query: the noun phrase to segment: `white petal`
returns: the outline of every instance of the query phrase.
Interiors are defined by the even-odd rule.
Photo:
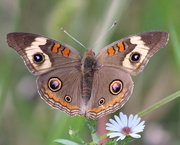
[[[141,123],[136,126],[133,126],[135,127],[131,129],[134,131],[143,130],[145,126],[145,124],[144,126],[145,121],[142,121]]]
[[[125,127],[127,126],[127,115],[124,115],[121,111],[120,114],[120,119],[124,128]]]
[[[134,128],[135,127],[136,127],[139,122],[140,122],[141,118],[137,118],[137,119],[134,123],[132,127],[132,131]]]
[[[138,117],[138,115],[135,115],[131,122],[131,129],[132,127],[136,121]]]
[[[109,133],[106,135],[110,137],[109,138],[119,137],[123,135],[122,133],[116,132],[112,132],[114,133]]]
[[[138,132],[142,132],[143,131],[145,126],[138,126],[136,129],[136,127],[132,130],[133,134],[135,131],[137,133]]]
[[[113,127],[114,125],[110,123],[106,123],[106,127]]]
[[[140,138],[141,136],[141,135],[133,133],[129,134],[131,137],[136,138]]]
[[[140,129],[136,130],[133,130],[132,133],[138,133],[143,132],[144,129]]]
[[[116,114],[114,117],[117,122],[120,126],[122,128],[123,127],[122,123],[120,119]]]
[[[110,123],[106,123],[106,126],[113,125]]]
[[[143,132],[143,130],[139,130],[137,131],[133,131],[132,133],[136,134],[142,132]]]
[[[106,126],[111,127],[115,126],[114,125],[110,123],[106,123]]]
[[[106,130],[115,131],[120,131],[120,128],[115,126],[115,125],[108,123],[106,123],[106,127],[107,125]]]
[[[125,139],[126,136],[123,134],[118,138],[116,140],[117,142],[120,138],[121,140]]]
[[[108,120],[115,126],[118,127],[119,125],[115,120],[111,119]]]
[[[132,113],[129,117],[128,122],[128,127],[130,127],[131,128],[133,124],[132,123],[133,117]]]
[[[145,123],[145,121],[140,122],[138,125],[142,126],[146,126],[144,125]]]
[[[118,131],[116,132],[121,131],[117,128],[113,127],[106,127],[106,130],[113,131]]]
[[[135,128],[131,131],[134,132],[142,132],[144,129],[144,127],[138,127],[136,128]]]
[[[119,118],[122,119],[125,115],[125,113],[124,115],[121,111],[119,114]]]

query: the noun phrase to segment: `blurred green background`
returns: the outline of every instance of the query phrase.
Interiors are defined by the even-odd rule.
[[[53,109],[49,106],[40,98],[36,88],[36,76],[33,76],[26,68],[22,60],[6,43],[6,34],[15,31],[27,32],[41,34],[68,44],[72,46],[83,54],[84,49],[61,31],[60,28],[63,27],[72,35],[86,46],[89,47],[117,20],[118,22],[116,26],[93,48],[96,52],[108,44],[124,37],[134,34],[146,31],[159,30],[170,32],[170,39],[168,45],[157,53],[150,61],[143,72],[133,78],[135,85],[134,91],[131,98],[121,110],[127,114],[135,114],[180,89],[180,8],[180,0],[147,0],[77,0],[1,0],[0,7],[0,145],[58,145],[52,141],[59,138],[70,139],[68,132],[69,128],[79,130],[83,138],[87,141],[91,141],[89,133],[85,126],[84,117],[71,117],[60,111]],[[146,126],[145,130],[142,134],[142,138],[132,143],[134,145],[180,145],[180,100],[177,99],[142,117],[146,122]]]

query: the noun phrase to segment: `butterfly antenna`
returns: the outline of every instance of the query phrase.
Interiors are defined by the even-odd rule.
[[[76,42],[87,50],[87,48],[80,42],[72,36],[63,28],[60,29],[72,39]]]
[[[117,21],[115,21],[108,30],[101,35],[101,37],[99,37],[99,39],[95,41],[95,43],[89,48],[93,48],[105,35],[117,24]]]

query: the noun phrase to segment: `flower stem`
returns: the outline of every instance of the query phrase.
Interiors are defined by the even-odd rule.
[[[139,118],[140,117],[146,114],[155,109],[156,109],[161,106],[179,97],[180,97],[180,91],[178,91],[173,94],[160,101],[153,105],[142,111],[138,113]]]

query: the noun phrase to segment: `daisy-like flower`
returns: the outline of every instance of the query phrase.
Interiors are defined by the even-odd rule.
[[[118,137],[116,141],[118,141],[120,138],[121,140],[125,139],[126,136],[130,136],[134,138],[139,138],[142,136],[138,134],[136,134],[142,132],[144,130],[145,124],[144,126],[145,121],[140,122],[141,120],[142,119],[138,117],[138,115],[133,116],[132,114],[131,114],[128,119],[127,115],[126,115],[121,112],[119,113],[119,117],[116,115],[114,116],[115,120],[111,119],[109,119],[110,123],[106,123],[106,130],[113,131],[113,132],[107,134],[107,137],[108,135],[110,139],[111,138]]]

